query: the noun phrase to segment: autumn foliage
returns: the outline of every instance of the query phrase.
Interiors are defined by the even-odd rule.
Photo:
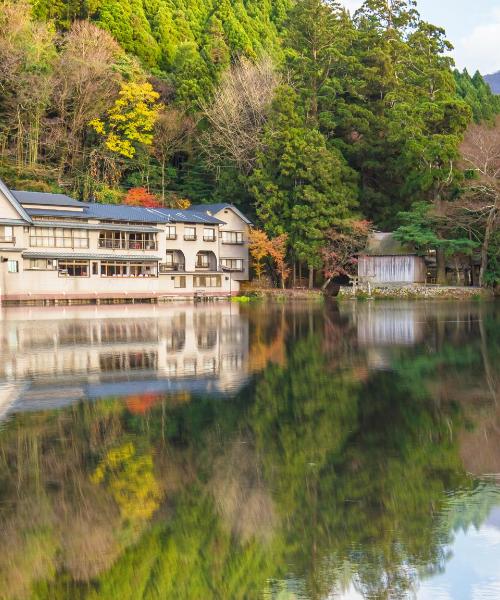
[[[153,208],[160,207],[161,204],[156,196],[143,187],[136,187],[130,189],[127,194],[124,200],[124,203],[130,206],[136,206],[148,208]]]
[[[331,229],[327,233],[326,238],[326,243],[322,251],[323,268],[325,277],[330,278],[341,276],[355,277],[357,269],[357,255],[366,245],[371,227],[371,222],[364,220],[353,220]]]
[[[290,270],[286,263],[286,259],[288,236],[287,234],[283,234],[271,239],[268,236],[264,231],[257,229],[251,229],[249,237],[249,250],[253,263],[253,267],[259,281],[264,270],[264,261],[267,257],[271,259],[280,277],[283,288],[290,273]]]

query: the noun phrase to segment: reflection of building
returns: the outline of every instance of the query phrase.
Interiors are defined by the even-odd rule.
[[[153,208],[80,202],[61,194],[10,191],[0,179],[0,297],[9,302],[60,300],[98,301],[102,299],[178,297],[188,297],[196,295],[227,296],[238,291],[240,281],[248,279],[248,235],[250,222],[239,210],[229,204],[192,207],[188,210]]]
[[[4,410],[17,411],[61,406],[81,399],[116,395],[125,396],[140,393],[192,392],[197,393],[229,393],[239,388],[246,380],[248,372],[248,353],[249,335],[247,318],[239,314],[239,306],[231,304],[218,304],[214,306],[151,306],[129,305],[120,307],[41,309],[7,309],[1,330],[0,379],[4,382],[0,387],[0,402]]]

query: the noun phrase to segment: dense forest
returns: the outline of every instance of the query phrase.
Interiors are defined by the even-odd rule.
[[[500,102],[479,74],[454,71],[444,30],[420,19],[415,0],[368,0],[352,16],[334,0],[40,0],[31,2],[6,0],[0,2],[0,87],[0,173],[11,186],[24,189],[65,191],[87,201],[154,203],[184,207],[190,202],[231,201],[249,214],[270,240],[279,239],[286,251],[287,265],[278,270],[277,279],[290,279],[302,265],[308,268],[312,285],[316,271],[336,273],[347,270],[337,263],[336,240],[346,237],[360,243],[363,228],[397,229],[400,240],[413,243],[420,252],[437,252],[439,281],[444,283],[446,260],[481,261],[480,285],[497,285],[500,280],[498,217],[499,209]]]

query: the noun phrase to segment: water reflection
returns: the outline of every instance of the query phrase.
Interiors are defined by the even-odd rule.
[[[493,304],[366,303],[324,306],[267,304],[251,306],[98,308],[93,310],[65,309],[62,314],[7,312],[2,323],[2,369],[7,410],[0,434],[0,598],[73,599],[212,599],[441,598],[498,597],[500,487],[498,391],[500,355],[500,310]]]

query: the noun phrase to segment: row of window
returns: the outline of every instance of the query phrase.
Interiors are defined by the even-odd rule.
[[[92,262],[92,274],[107,277],[156,277],[158,273],[156,263],[120,261],[100,261],[100,270],[97,262]],[[89,261],[81,260],[32,259],[28,259],[25,264],[25,270],[38,270],[43,271],[58,270],[61,275],[88,277]],[[222,269],[233,271],[243,271],[243,259],[222,258],[220,262]],[[184,263],[173,263],[173,258],[167,254],[167,263],[160,263],[160,272],[166,272],[170,270],[184,271]],[[208,256],[200,254],[197,258],[196,267],[201,268],[209,268]],[[19,272],[18,260],[8,260],[8,272],[15,273]]]
[[[158,267],[156,262],[100,261],[101,263],[84,260],[28,259],[25,269],[31,270],[49,270],[58,271],[60,277],[89,277],[90,273],[103,277],[116,278],[135,278],[158,277]],[[193,287],[222,287],[222,275],[207,275],[205,276],[194,276],[193,281]],[[173,276],[174,288],[187,288],[187,276]],[[8,261],[8,271],[17,273],[19,269],[18,261]]]
[[[79,248],[89,248],[89,230],[43,227],[30,230],[30,247]],[[99,236],[98,247],[109,249],[124,249],[157,250],[157,245],[155,234],[149,233],[133,233],[118,231],[100,231]],[[221,231],[221,239],[223,244],[244,244],[243,232],[233,231]],[[197,232],[196,227],[184,226],[184,241],[197,241]],[[203,231],[203,241],[216,242],[216,229],[206,227]],[[176,226],[166,226],[167,240],[177,240]],[[5,227],[3,239],[0,231],[0,240],[13,241],[12,227]]]

